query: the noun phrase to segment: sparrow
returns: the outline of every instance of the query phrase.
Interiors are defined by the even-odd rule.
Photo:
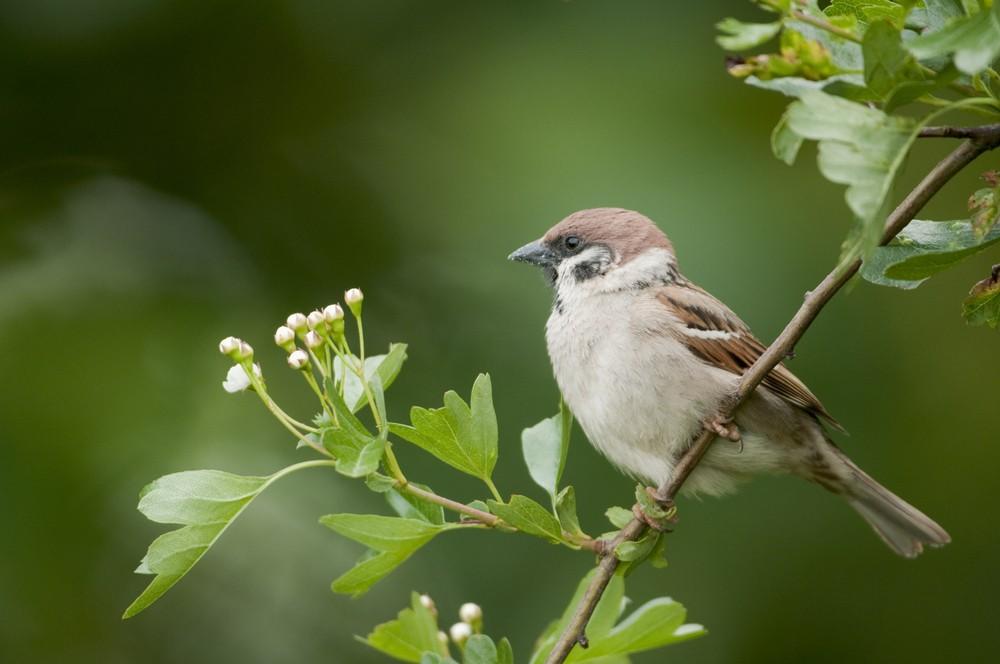
[[[782,364],[777,365],[736,413],[733,422],[718,421],[716,413],[736,389],[740,376],[766,349],[730,308],[682,275],[670,240],[649,218],[637,212],[616,207],[578,210],[555,225],[540,239],[515,250],[508,258],[540,267],[554,290],[553,306],[546,325],[546,342],[554,373],[564,399],[593,446],[623,472],[651,486],[661,486],[670,479],[676,462],[704,427],[737,444],[715,441],[683,486],[684,493],[716,495],[728,493],[756,473],[793,474],[817,484],[847,501],[895,553],[907,557],[917,557],[925,545],[940,546],[950,542],[950,536],[934,521],[875,481],[847,457],[829,437],[824,425],[843,430],[813,393]]]

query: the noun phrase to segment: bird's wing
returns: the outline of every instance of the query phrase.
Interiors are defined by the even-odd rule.
[[[747,325],[725,305],[704,290],[688,282],[684,286],[670,285],[660,287],[657,298],[682,325],[672,326],[671,332],[688,347],[691,352],[704,362],[741,376],[767,349],[752,333]],[[782,364],[777,364],[763,381],[763,385],[790,403],[823,418],[839,430],[844,429],[828,412],[822,404],[801,381]]]

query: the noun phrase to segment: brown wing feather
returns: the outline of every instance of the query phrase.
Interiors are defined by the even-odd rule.
[[[683,286],[670,285],[662,287],[656,296],[689,331],[679,331],[676,336],[697,356],[708,363],[740,375],[762,355],[767,348],[752,333],[746,324],[726,306],[711,295],[693,284],[688,283]],[[763,385],[790,403],[821,417],[838,429],[844,430],[805,385],[783,365],[779,363],[763,381]]]

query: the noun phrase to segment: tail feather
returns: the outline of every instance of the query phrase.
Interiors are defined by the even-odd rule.
[[[848,502],[868,523],[887,545],[899,555],[909,558],[915,557],[922,552],[924,546],[939,547],[951,542],[949,534],[933,520],[877,482],[845,457],[841,456],[850,469],[850,478],[846,484]]]

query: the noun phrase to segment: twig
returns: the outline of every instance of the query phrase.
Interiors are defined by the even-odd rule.
[[[1000,130],[1000,124],[992,124],[988,125],[965,127],[943,126],[931,126],[925,127],[919,132],[919,137],[924,138],[952,138],[975,139],[986,139],[997,134]]]
[[[792,10],[791,16],[797,20],[828,32],[849,41],[860,44],[862,39],[851,32],[822,19],[817,18],[798,10]]]
[[[778,337],[742,376],[735,394],[719,411],[723,419],[730,418],[774,367],[778,365],[793,348],[825,305],[860,269],[862,262],[857,259],[845,267],[839,266],[828,274],[816,288],[809,292],[800,308]],[[977,128],[979,132],[950,153],[929,172],[888,217],[880,244],[885,245],[908,224],[925,204],[955,175],[980,155],[1000,145],[1000,124]],[[632,519],[605,549],[595,575],[568,624],[547,659],[545,664],[561,664],[585,634],[586,627],[596,606],[619,564],[614,549],[623,542],[640,538],[647,526],[637,519]],[[714,433],[704,430],[692,443],[676,464],[672,476],[659,490],[660,497],[666,501],[672,500],[708,449],[715,437]]]

